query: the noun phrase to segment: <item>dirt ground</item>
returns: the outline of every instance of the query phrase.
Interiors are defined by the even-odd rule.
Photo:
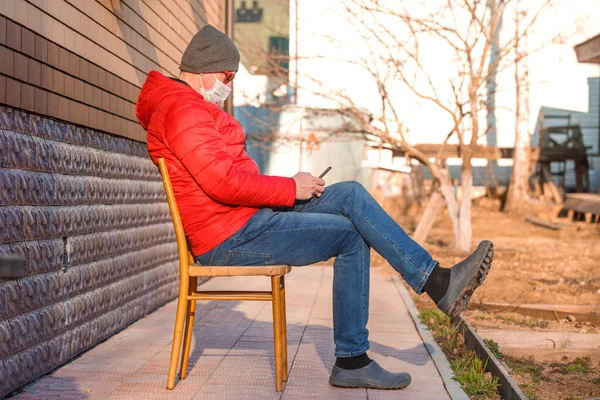
[[[493,266],[485,283],[474,294],[470,305],[481,303],[501,303],[514,305],[533,304],[572,306],[585,306],[590,309],[600,307],[600,224],[573,223],[560,230],[553,230],[533,225],[525,221],[525,215],[535,215],[549,219],[554,210],[534,208],[524,210],[523,215],[508,215],[499,211],[499,199],[483,198],[473,201],[473,249],[479,240],[488,239],[494,241],[495,251]],[[586,399],[600,396],[600,364],[595,354],[591,360],[587,359],[583,370],[567,367],[576,361],[576,356],[564,357],[552,367],[550,362],[532,360],[536,374],[524,372],[517,368],[511,372],[529,399]],[[477,310],[470,306],[464,315],[475,328],[554,332],[571,332],[583,335],[590,333],[600,333],[600,327],[596,323],[577,321],[577,318],[552,318],[538,319],[511,312],[502,311],[488,312]],[[453,249],[453,234],[450,220],[443,209],[439,214],[424,246],[442,266],[449,267],[463,259],[467,255]],[[400,200],[384,199],[374,193],[386,210],[410,233],[415,229],[421,210],[415,207],[406,208]],[[372,254],[372,264],[385,273],[396,273],[377,253]],[[420,309],[435,307],[427,296],[418,296],[413,294],[414,301]],[[600,352],[600,342],[590,353]],[[527,359],[527,351],[516,361]]]
[[[472,303],[502,303],[515,305],[528,304],[567,305],[600,307],[600,224],[574,223],[558,231],[536,226],[525,221],[525,217],[508,215],[499,211],[499,200],[483,198],[474,201],[472,213],[473,229],[473,249],[479,240],[488,239],[494,241],[495,251],[493,266],[485,283],[474,294]],[[441,210],[424,246],[442,266],[448,267],[460,261],[468,254],[455,250],[451,223],[445,212]],[[398,200],[386,199],[381,201],[387,211],[410,233],[415,229],[420,213],[418,208],[412,207],[405,214],[403,204]],[[372,258],[372,265],[390,268],[380,256],[374,252]]]
[[[552,400],[577,399],[597,399],[600,395],[600,363],[593,363],[586,359],[579,359],[555,363],[536,363],[526,359],[509,360],[509,365],[514,366],[510,373],[521,389],[529,399]]]

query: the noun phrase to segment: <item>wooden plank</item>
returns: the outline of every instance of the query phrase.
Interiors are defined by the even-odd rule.
[[[218,277],[241,276],[280,276],[289,273],[291,270],[291,266],[285,265],[257,266],[201,266],[193,264],[189,266],[189,272],[190,276],[211,276]]]
[[[210,301],[225,300],[250,301],[272,301],[273,297],[271,291],[210,291],[208,292],[194,292],[188,296],[188,300],[212,300]]]
[[[564,209],[565,208],[576,211],[576,212],[585,213],[600,214],[600,195],[587,193],[577,193],[575,194],[567,194],[565,197]]]
[[[441,154],[441,158],[446,158],[461,157],[461,149],[459,145],[448,145],[443,146],[443,150],[441,144],[418,144],[414,147],[429,157],[435,157],[442,150]],[[501,158],[512,158],[512,148],[501,148],[494,146],[485,146],[478,145],[472,148],[473,158],[484,158],[494,160]]]
[[[482,158],[490,160],[509,159],[513,159],[513,148],[492,146],[477,145],[472,149],[474,158]],[[413,146],[427,157],[436,157],[442,147],[442,144],[418,144]],[[460,146],[455,144],[446,144],[440,156],[445,159],[450,158],[461,158]],[[405,151],[398,148],[392,148],[390,145],[371,142],[367,146],[374,148],[378,148],[391,150],[394,157],[405,156]],[[539,158],[540,153],[539,148],[530,148],[530,156],[533,163]]]
[[[474,158],[484,158],[492,160],[504,159],[508,159],[512,158],[513,148],[502,148],[494,146],[487,146],[477,145],[472,149]],[[442,144],[417,144],[414,147],[426,156],[429,157],[436,157],[442,148]],[[457,158],[461,157],[460,145],[450,145],[446,144],[441,154],[441,158]],[[387,149],[392,150],[394,157],[404,156],[405,154],[404,150],[397,148],[392,148],[388,145],[381,145],[374,143],[369,143],[370,147]]]
[[[600,64],[600,34],[584,42],[579,44],[574,47],[578,62],[583,63],[591,63]]]
[[[515,330],[509,330],[482,328],[477,328],[478,335],[484,338],[492,339],[496,342],[503,348],[544,348],[549,349],[553,348],[572,349],[597,349],[600,344],[600,334],[568,332],[551,332],[537,331]]]
[[[436,189],[431,196],[428,202],[425,210],[422,216],[419,221],[418,225],[413,235],[414,240],[422,245],[425,244],[426,239],[431,228],[440,209],[444,202],[442,194]]]
[[[527,348],[499,347],[502,354],[516,358],[528,357],[532,357],[539,362],[563,362],[568,359],[573,360],[577,358],[590,357],[593,362],[600,362],[600,350],[582,349],[570,349],[548,348]]]
[[[586,157],[585,149],[577,148],[553,147],[545,147],[541,149],[539,156],[539,160],[542,162],[560,161],[569,160],[577,160],[582,159]]]
[[[412,169],[410,165],[394,165],[390,163],[383,163],[375,161],[371,162],[366,160],[361,163],[361,168],[382,170],[382,171],[398,173],[403,173],[407,174],[411,173]]]
[[[526,304],[516,305],[497,303],[470,303],[468,308],[494,312],[514,312],[523,315],[546,320],[552,320],[565,319],[570,315],[574,316],[578,322],[588,322],[596,324],[600,324],[600,307],[590,306],[562,305],[536,304]]]
[[[554,200],[558,204],[563,204],[563,199],[558,188],[554,182],[551,173],[549,169],[549,164],[542,164],[541,171],[542,177],[544,182],[543,185],[544,193],[545,195],[550,194]]]
[[[528,217],[527,216],[526,221],[538,226],[539,226],[555,230],[559,230],[566,226],[568,226],[568,224],[558,224],[547,221],[540,218],[534,217]]]
[[[600,194],[586,193],[571,193],[566,195],[566,197],[573,199],[583,200],[598,203],[600,203]]]

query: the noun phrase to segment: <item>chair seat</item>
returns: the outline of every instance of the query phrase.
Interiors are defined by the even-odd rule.
[[[223,277],[230,276],[281,276],[291,272],[291,266],[287,265],[254,266],[203,266],[195,264],[189,264],[189,275],[194,277],[205,276]]]

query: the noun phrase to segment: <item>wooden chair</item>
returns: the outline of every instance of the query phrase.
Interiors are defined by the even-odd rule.
[[[183,335],[183,346],[180,378],[185,380],[189,357],[195,310],[197,300],[239,300],[272,301],[273,317],[274,347],[276,382],[276,391],[280,392],[282,388],[282,381],[287,382],[288,378],[285,291],[284,275],[291,271],[291,267],[287,265],[253,266],[203,266],[195,264],[194,258],[190,252],[171,184],[165,160],[160,157],[158,164],[173,220],[178,248],[180,271],[180,286],[174,332],[172,349],[168,374],[167,389],[173,389],[175,384],[177,364]],[[267,276],[271,278],[271,291],[197,291],[197,277],[231,277],[233,276]]]

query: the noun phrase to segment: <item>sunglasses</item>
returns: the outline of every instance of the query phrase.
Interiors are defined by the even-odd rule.
[[[225,78],[223,82],[225,84],[227,84],[233,81],[235,77],[235,73],[233,73],[228,71],[224,71],[222,72],[225,76]]]

